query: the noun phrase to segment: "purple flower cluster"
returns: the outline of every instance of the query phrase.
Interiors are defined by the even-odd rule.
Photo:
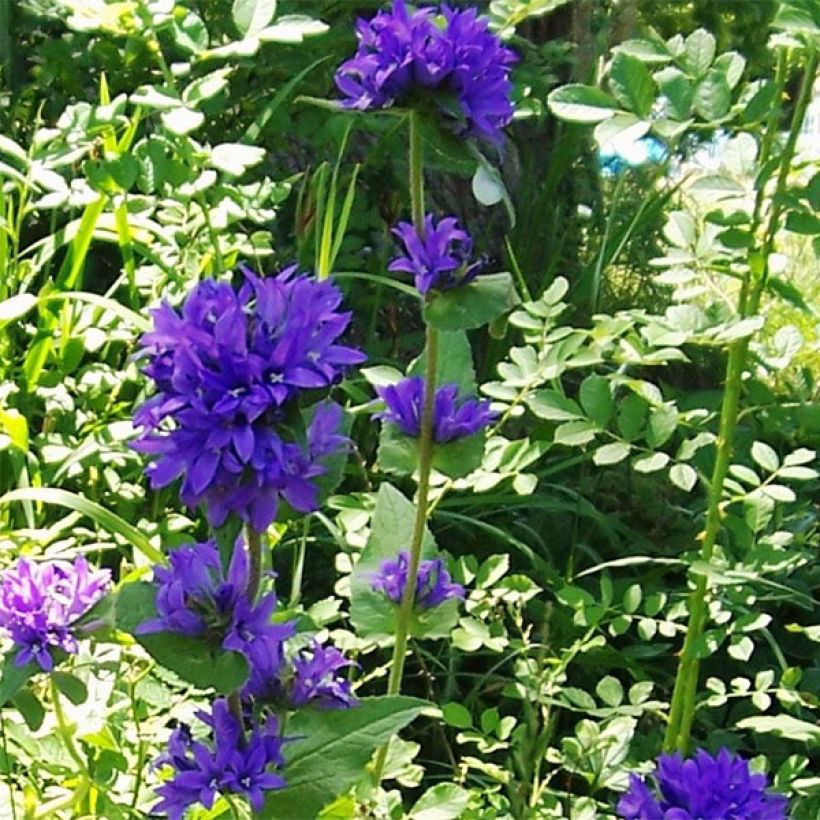
[[[629,790],[619,800],[617,811],[624,820],[786,820],[787,800],[782,796],[766,792],[767,778],[762,774],[751,774],[747,761],[723,748],[714,757],[704,750],[698,750],[693,758],[685,761],[679,753],[660,756],[653,779],[656,788],[652,789],[643,778],[631,774]]]
[[[196,716],[210,727],[210,743],[194,740],[188,727],[183,725],[174,731],[170,739],[167,753],[157,760],[157,765],[168,764],[174,768],[174,776],[156,790],[162,799],[154,808],[153,812],[167,814],[171,820],[182,820],[187,808],[201,802],[207,809],[211,809],[218,793],[245,796],[256,813],[262,811],[265,791],[284,788],[286,782],[278,772],[284,765],[282,754],[283,741],[276,718],[269,715],[264,723],[252,722],[247,729],[231,712],[225,698],[215,700],[211,713],[198,712]]]
[[[311,645],[299,651],[289,660],[281,657],[277,663],[271,662],[252,665],[250,677],[242,692],[243,698],[292,707],[314,706],[325,709],[348,708],[356,705],[358,701],[353,696],[350,682],[342,671],[356,664],[346,658],[336,647],[322,645],[315,641]]]
[[[343,105],[359,110],[382,109],[397,103],[403,105],[424,104],[428,99],[434,102],[456,133],[473,135],[497,143],[501,140],[501,130],[511,121],[514,110],[510,98],[512,86],[508,76],[517,58],[489,29],[487,20],[480,17],[475,9],[455,10],[446,5],[409,11],[404,0],[395,0],[390,11],[381,11],[370,20],[359,20],[357,26],[358,48],[355,56],[338,67],[335,84],[344,96]]]
[[[405,255],[399,256],[390,263],[389,270],[414,274],[416,288],[423,295],[432,290],[446,290],[467,284],[473,280],[483,266],[481,261],[471,263],[472,239],[455,217],[446,217],[436,221],[432,214],[426,214],[424,222],[424,235],[420,236],[412,223],[402,222],[393,231],[404,245]]]
[[[77,652],[77,638],[72,625],[90,610],[104,595],[110,583],[110,572],[106,570],[92,570],[82,556],[72,561],[54,561],[38,564],[21,557],[16,565],[0,573],[0,630],[5,631],[17,647],[16,665],[21,666],[33,661],[46,671],[53,670],[54,662],[51,650],[55,648],[71,653]]]
[[[489,401],[460,396],[457,385],[451,384],[439,387],[436,391],[434,409],[433,438],[436,443],[447,443],[474,435],[489,425],[495,417]],[[378,395],[385,402],[386,410],[375,416],[393,424],[406,436],[419,437],[423,410],[425,382],[421,377],[409,377],[393,385],[377,388]]]
[[[420,562],[416,583],[414,604],[420,610],[427,610],[435,607],[449,599],[464,599],[465,591],[461,585],[453,583],[449,572],[445,569],[443,559],[437,558],[424,560]],[[370,574],[370,583],[373,590],[385,594],[388,599],[397,605],[401,602],[408,580],[410,556],[407,551],[401,551],[396,559],[387,559],[382,562],[378,571]]]
[[[157,457],[148,469],[153,487],[163,487],[182,476],[181,499],[192,508],[203,502],[210,522],[217,527],[233,512],[261,532],[276,518],[280,496],[299,512],[313,511],[318,504],[314,479],[325,471],[324,459],[347,445],[343,436],[337,435],[342,416],[341,408],[329,403],[318,406],[302,444],[281,437],[287,404],[305,390],[326,388],[340,379],[347,368],[366,359],[360,351],[337,343],[350,321],[350,313],[338,312],[342,295],[332,283],[314,280],[290,267],[275,277],[260,278],[245,269],[243,285],[235,290],[228,282],[202,281],[188,295],[179,313],[167,303],[153,311],[154,329],[141,338],[143,353],[149,360],[144,372],[157,384],[158,392],[135,412],[135,425],[145,429],[132,445],[136,450]]]
[[[228,571],[224,573],[216,545],[211,541],[177,548],[169,554],[170,567],[154,566],[157,591],[155,602],[158,617],[141,624],[137,630],[138,634],[149,634],[160,631],[170,631],[192,636],[202,636],[212,646],[239,652],[245,656],[250,666],[275,667],[281,662],[283,641],[294,634],[295,628],[292,623],[272,623],[271,618],[276,606],[276,597],[272,592],[262,596],[256,602],[249,601],[246,595],[249,573],[248,556],[240,541],[235,546]]]

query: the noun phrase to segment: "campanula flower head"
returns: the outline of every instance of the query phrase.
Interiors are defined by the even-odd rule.
[[[263,594],[258,601],[250,602],[246,596],[249,573],[248,556],[240,540],[236,543],[227,573],[223,569],[218,550],[212,541],[179,547],[169,554],[169,567],[154,566],[157,617],[146,621],[137,628],[138,634],[149,634],[162,631],[169,631],[191,636],[202,636],[211,646],[239,652],[245,656],[250,666],[274,663],[281,657],[283,641],[294,633],[293,623],[273,623],[271,619],[276,606],[276,596],[272,593]]]
[[[486,428],[495,418],[489,401],[460,395],[457,384],[447,384],[436,389],[434,408],[433,438],[436,443],[447,443],[471,436]],[[402,434],[412,437],[419,437],[423,410],[425,382],[421,377],[408,377],[393,385],[377,388],[377,393],[385,403],[387,409],[376,416],[396,426]]]
[[[292,267],[273,277],[260,278],[245,269],[243,284],[237,289],[227,282],[201,281],[189,294],[178,312],[166,302],[153,312],[154,328],[141,338],[146,373],[157,385],[157,393],[137,410],[134,421],[143,430],[133,444],[134,448],[155,458],[148,468],[152,487],[163,487],[182,477],[180,497],[191,508],[203,503],[211,523],[219,527],[232,512],[259,530],[264,530],[275,518],[282,498],[299,512],[310,512],[318,506],[315,478],[325,472],[324,459],[346,446],[345,438],[337,434],[342,417],[341,409],[331,404],[320,405],[303,438],[286,434],[283,423],[289,407],[303,391],[328,387],[340,379],[347,368],[364,360],[362,352],[337,343],[350,321],[350,313],[340,312],[341,294],[334,285],[300,274]]]
[[[405,253],[392,261],[388,270],[413,274],[416,288],[423,296],[429,292],[446,290],[467,284],[473,280],[483,266],[483,261],[471,262],[472,239],[455,218],[446,217],[436,221],[432,214],[426,214],[424,222],[424,235],[420,236],[412,223],[402,222],[393,231],[404,245]]]
[[[285,787],[285,781],[280,773],[285,764],[282,755],[283,742],[275,716],[270,716],[263,722],[252,721],[249,726],[243,726],[231,712],[225,698],[215,699],[211,713],[198,712],[196,716],[210,727],[210,738],[206,741],[194,740],[189,728],[183,725],[174,731],[169,741],[167,752],[155,762],[159,765],[170,765],[174,771],[173,776],[155,791],[163,799],[153,808],[153,813],[164,814],[172,820],[181,820],[188,808],[199,803],[210,810],[218,794],[242,796],[247,799],[256,814],[263,810],[265,792]]]
[[[45,671],[51,671],[54,666],[53,648],[74,654],[77,650],[76,623],[103,597],[110,583],[110,572],[106,569],[92,571],[84,557],[78,557],[72,562],[58,560],[38,564],[21,557],[14,566],[0,573],[0,632],[5,632],[12,640],[17,648],[16,665],[21,666],[34,661]]]
[[[487,20],[479,16],[475,9],[455,10],[446,5],[410,10],[403,0],[395,0],[390,10],[378,12],[371,20],[359,20],[357,26],[358,49],[355,55],[338,68],[335,83],[344,96],[343,103],[346,107],[362,110],[383,109],[395,105],[430,108],[434,106],[454,131],[461,135],[473,135],[495,143],[501,142],[501,131],[512,119],[510,71],[517,58],[489,29]]]
[[[418,610],[429,610],[449,599],[464,599],[465,591],[461,585],[452,582],[449,572],[445,569],[443,559],[424,559],[420,563],[416,583],[414,604]],[[370,574],[370,585],[373,590],[382,593],[395,604],[400,604],[408,581],[410,556],[407,551],[400,551],[396,559],[387,559],[382,562],[378,571]]]
[[[356,664],[345,657],[342,652],[332,645],[323,645],[314,640],[310,645],[299,650],[292,656],[270,657],[263,662],[252,665],[249,679],[242,691],[243,698],[294,708],[311,705],[326,709],[347,708],[356,705],[357,701],[353,697],[350,683],[343,671]]]
[[[679,753],[661,755],[650,783],[634,774],[630,776],[630,787],[618,802],[618,814],[625,820],[784,820],[787,816],[787,801],[785,797],[767,792],[767,779],[765,775],[751,773],[748,762],[724,748],[714,757],[704,750],[698,750],[692,759],[684,760]]]

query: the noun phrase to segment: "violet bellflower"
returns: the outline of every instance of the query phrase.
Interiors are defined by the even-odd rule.
[[[303,444],[283,437],[283,420],[289,403],[306,390],[328,387],[339,380],[347,368],[366,359],[360,351],[337,343],[350,321],[350,313],[340,312],[341,294],[334,285],[297,273],[294,265],[274,277],[260,278],[244,269],[245,282],[237,289],[226,282],[203,280],[189,293],[179,312],[165,302],[153,312],[154,328],[140,339],[144,356],[149,360],[144,372],[155,382],[158,392],[135,412],[135,426],[143,428],[132,447],[155,458],[147,470],[153,488],[164,487],[182,476],[181,499],[191,508],[203,503],[210,523],[219,527],[232,512],[261,532],[276,519],[280,497],[301,513],[315,510],[318,504],[315,479],[326,471],[325,460],[348,444],[339,433],[342,409],[330,402],[318,405]]]
[[[69,653],[76,653],[77,645],[75,623],[91,609],[104,595],[110,583],[110,570],[92,570],[84,557],[78,557],[72,562],[59,560],[41,563],[36,563],[21,557],[14,566],[0,573],[0,631],[8,634],[18,650],[15,665],[21,666],[34,661],[45,671],[52,671],[54,664],[52,649],[59,649]]]
[[[458,11],[446,5],[409,10],[403,0],[395,0],[390,10],[378,12],[371,20],[360,19],[357,24],[358,47],[355,55],[340,66],[336,73],[336,85],[344,96],[343,106],[360,110],[384,109],[395,105],[436,107],[456,134],[476,136],[496,144],[500,142],[502,129],[511,121],[514,109],[510,98],[512,87],[508,74],[518,57],[489,30],[488,21],[471,8]]]
[[[488,401],[459,395],[458,385],[448,384],[436,389],[433,424],[433,441],[441,444],[472,436],[488,426],[495,417]],[[393,385],[377,388],[378,395],[385,402],[386,410],[375,416],[394,425],[406,436],[419,437],[424,399],[425,381],[420,377],[408,377]]]
[[[461,585],[452,582],[449,572],[445,569],[443,559],[423,559],[419,566],[415,590],[415,607],[420,610],[427,610],[435,607],[449,599],[464,599],[465,591]],[[400,604],[408,581],[410,557],[408,551],[400,551],[396,559],[387,559],[382,562],[378,571],[370,574],[370,585],[373,590],[382,593],[395,604]]]
[[[153,808],[153,813],[164,814],[172,820],[181,820],[188,808],[199,803],[211,809],[218,794],[238,795],[246,798],[256,814],[263,810],[265,792],[283,788],[286,784],[280,772],[284,766],[282,751],[283,742],[276,718],[270,714],[264,722],[253,721],[246,728],[231,712],[226,699],[220,698],[214,701],[211,713],[198,712],[197,717],[209,726],[211,736],[208,742],[194,740],[188,727],[183,725],[172,733],[167,752],[156,761],[157,765],[170,765],[174,770],[173,776],[155,791],[163,799]]]
[[[654,774],[649,782],[635,774],[631,775],[629,790],[621,797],[617,808],[619,816],[627,820],[784,820],[787,816],[787,801],[785,797],[768,792],[766,775],[750,773],[748,761],[724,748],[714,757],[704,750],[698,750],[693,758],[686,760],[678,753],[660,755]]]
[[[157,591],[155,602],[157,617],[141,624],[137,630],[138,634],[149,634],[160,631],[170,631],[192,636],[201,636],[212,646],[239,652],[245,656],[251,668],[276,664],[281,658],[283,641],[295,633],[294,623],[271,623],[271,617],[277,604],[274,593],[267,593],[253,603],[246,598],[249,570],[248,556],[240,541],[235,545],[227,575],[223,570],[218,550],[212,541],[178,547],[169,554],[170,567],[156,566],[154,572]]]
[[[269,659],[265,662],[252,665],[249,679],[242,691],[243,698],[294,708],[310,706],[326,709],[350,708],[358,703],[352,695],[351,684],[342,671],[356,664],[348,659],[335,647],[314,642],[302,649],[290,658]]]
[[[472,239],[454,217],[444,217],[437,221],[432,214],[426,214],[424,221],[424,237],[420,236],[415,227],[410,222],[401,222],[393,231],[404,245],[405,253],[392,261],[388,270],[413,274],[416,288],[423,296],[432,291],[448,290],[467,284],[474,279],[484,265],[483,261],[470,262],[472,250]]]

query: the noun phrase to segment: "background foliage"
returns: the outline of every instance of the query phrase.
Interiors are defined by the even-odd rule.
[[[722,745],[767,758],[776,785],[792,795],[793,817],[810,819],[820,812],[817,754],[817,473],[813,466],[820,433],[817,264],[820,194],[816,125],[801,139],[785,185],[765,202],[783,213],[769,248],[767,285],[755,317],[737,316],[732,305],[742,265],[752,264],[757,237],[745,214],[772,171],[757,166],[761,136],[774,104],[779,54],[789,54],[779,129],[785,137],[799,91],[800,70],[818,41],[811,3],[502,1],[479,4],[522,59],[515,71],[517,112],[504,153],[483,156],[432,131],[424,133],[431,209],[459,213],[496,270],[511,270],[522,302],[502,325],[452,338],[450,368],[495,401],[500,416],[468,476],[437,473],[430,531],[470,594],[460,613],[449,609],[427,639],[415,641],[407,669],[411,694],[441,704],[441,719],[417,720],[389,746],[386,793],[352,790],[321,816],[348,817],[357,803],[389,817],[608,817],[628,775],[659,749],[686,617],[687,567],[712,585],[694,734],[712,750]],[[245,262],[268,272],[291,260],[332,273],[355,316],[353,334],[370,364],[338,390],[352,414],[355,452],[326,510],[279,529],[272,559],[279,594],[310,628],[328,633],[360,661],[359,696],[382,693],[387,658],[378,617],[356,596],[357,570],[382,553],[387,533],[408,526],[380,488],[387,476],[404,491],[413,488],[369,417],[374,386],[394,382],[423,344],[413,293],[385,269],[394,251],[389,229],[408,212],[405,130],[396,118],[341,115],[306,99],[333,97],[332,72],[354,48],[353,20],[380,7],[378,2],[223,0],[17,0],[0,5],[0,546],[4,565],[19,555],[62,557],[84,553],[112,569],[124,590],[159,551],[205,535],[173,492],[148,490],[139,456],[128,448],[134,406],[145,396],[133,345],[160,297],[176,302],[193,282]],[[109,645],[85,647],[58,677],[93,782],[88,817],[145,817],[158,776],[149,767],[175,721],[189,719],[200,691],[156,662],[122,632]],[[40,683],[17,681],[7,664],[1,681],[0,817],[37,816],[72,785],[73,762],[55,737]],[[727,345],[752,337],[715,562],[696,563],[715,448]],[[651,125],[668,147],[666,160],[608,176],[600,170],[597,147],[620,134],[642,135]],[[409,722],[420,709],[414,701],[396,706]],[[230,816],[219,802],[209,817]]]

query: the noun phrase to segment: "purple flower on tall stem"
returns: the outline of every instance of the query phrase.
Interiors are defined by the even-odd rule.
[[[52,649],[56,648],[69,653],[76,653],[77,645],[75,623],[91,609],[104,595],[110,583],[110,570],[91,570],[84,557],[77,557],[73,562],[61,561],[35,563],[21,557],[16,565],[0,573],[0,631],[5,631],[18,649],[15,664],[21,666],[34,661],[45,671],[52,671],[54,664]]]
[[[421,560],[416,581],[414,604],[420,610],[427,610],[435,607],[449,599],[464,599],[465,591],[461,585],[452,582],[449,572],[445,569],[443,559],[438,558]],[[395,604],[400,604],[408,581],[410,556],[407,551],[400,551],[396,559],[387,559],[382,562],[378,571],[370,574],[370,584],[373,591],[381,592]]]
[[[143,355],[149,360],[144,372],[154,381],[159,391],[135,412],[135,425],[144,429],[133,443],[134,448],[156,458],[148,468],[152,487],[163,487],[182,477],[180,496],[189,507],[204,504],[210,523],[219,527],[232,512],[261,532],[276,519],[280,497],[301,513],[317,508],[316,477],[325,472],[325,460],[348,444],[338,432],[342,417],[342,409],[330,403],[318,406],[303,442],[285,434],[286,409],[303,391],[328,387],[340,379],[347,368],[366,359],[360,351],[337,343],[350,322],[350,314],[338,311],[342,296],[334,285],[297,273],[294,266],[271,278],[259,278],[246,269],[244,283],[236,290],[228,282],[202,281],[189,293],[179,312],[166,303],[153,311],[154,329],[142,337]]]
[[[630,775],[630,787],[618,802],[618,814],[625,820],[785,820],[788,805],[785,797],[765,791],[768,784],[766,775],[750,773],[749,762],[723,748],[714,757],[704,750],[698,750],[693,758],[686,760],[678,753],[660,755],[651,783],[636,775]]]
[[[187,725],[174,731],[169,742],[168,751],[157,760],[157,764],[171,765],[175,771],[173,777],[156,790],[162,799],[153,809],[154,813],[166,814],[172,820],[181,820],[188,808],[198,803],[210,810],[218,794],[232,794],[244,796],[256,813],[263,809],[265,792],[285,787],[285,780],[278,772],[285,766],[281,751],[283,743],[276,718],[270,715],[263,724],[253,721],[246,727],[232,714],[225,698],[215,700],[211,713],[198,712],[197,716],[211,728],[211,738],[209,743],[193,740]]]
[[[381,11],[369,20],[359,20],[357,24],[358,49],[355,55],[340,66],[336,73],[336,85],[344,96],[343,105],[360,110],[383,109],[395,105],[435,107],[456,133],[473,135],[498,144],[502,130],[512,119],[514,109],[510,99],[512,86],[508,76],[517,58],[489,29],[487,19],[479,17],[475,9],[455,10],[446,5],[420,8],[411,12],[403,0],[395,0],[390,11]]]
[[[473,240],[454,217],[445,217],[437,221],[431,214],[426,214],[424,222],[424,236],[420,236],[415,227],[410,222],[401,222],[393,231],[403,243],[406,255],[399,256],[390,263],[389,270],[414,274],[416,288],[423,295],[435,290],[447,290],[467,284],[475,278],[484,263],[480,261],[470,263]]]
[[[283,641],[294,634],[295,626],[291,623],[272,623],[271,617],[276,606],[275,594],[268,593],[255,602],[247,601],[246,594],[249,572],[248,557],[241,541],[236,542],[227,574],[223,570],[216,544],[210,541],[176,548],[169,555],[170,567],[156,566],[154,572],[157,591],[155,602],[158,617],[145,622],[137,628],[137,634],[149,634],[161,631],[170,631],[192,636],[201,636],[213,646],[243,653],[251,666],[280,656]]]
[[[433,432],[434,441],[441,444],[472,436],[488,426],[495,417],[489,401],[460,395],[456,384],[448,384],[437,388],[434,407]],[[425,381],[420,377],[409,377],[393,385],[377,388],[378,395],[385,403],[387,409],[375,416],[394,425],[406,436],[419,438],[424,398]]]

